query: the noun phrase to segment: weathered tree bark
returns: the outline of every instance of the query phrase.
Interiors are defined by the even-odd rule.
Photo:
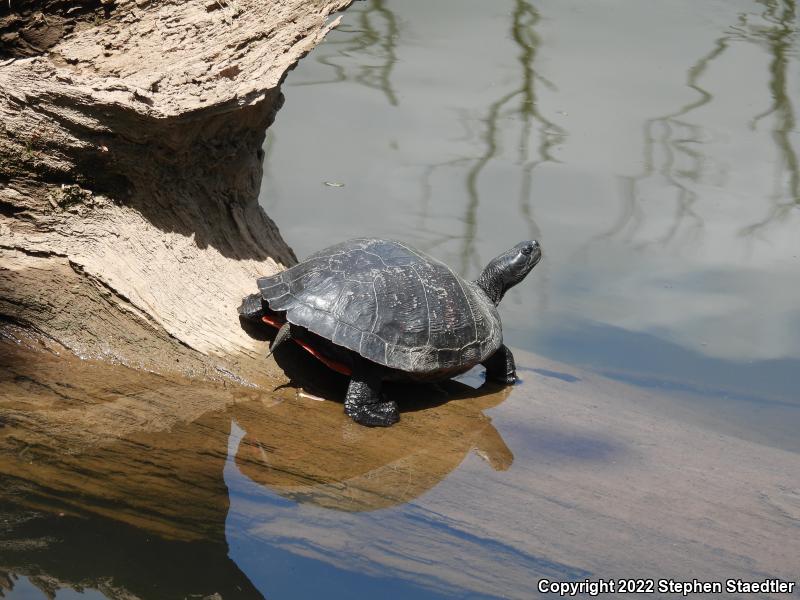
[[[135,0],[70,2],[44,0],[0,6],[0,318],[29,328],[82,356],[108,359],[157,372],[175,371],[207,378],[231,377],[256,382],[263,367],[258,346],[240,327],[235,308],[243,295],[252,292],[255,276],[272,273],[296,259],[256,200],[261,182],[264,135],[282,101],[280,84],[287,71],[336,24],[328,18],[353,0],[171,0],[159,1]]]

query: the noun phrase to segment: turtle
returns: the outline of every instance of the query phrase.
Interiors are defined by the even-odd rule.
[[[467,281],[442,262],[402,242],[375,238],[361,238],[345,241],[319,251],[283,272],[257,279],[258,292],[245,297],[238,309],[242,321],[259,322],[278,329],[267,356],[290,338],[335,371],[350,377],[344,404],[345,413],[360,425],[389,426],[400,420],[397,402],[385,399],[380,391],[384,381],[434,382],[449,379],[482,363],[488,380],[508,385],[517,381],[513,354],[503,343],[501,322],[497,307],[506,292],[525,278],[543,256],[538,241],[524,241],[490,261],[476,281]]]

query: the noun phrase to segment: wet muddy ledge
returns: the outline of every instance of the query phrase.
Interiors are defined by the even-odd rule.
[[[336,24],[332,14],[345,8],[351,0],[212,3],[198,1],[157,3],[124,1],[77,4],[46,2],[0,7],[0,124],[0,328],[21,327],[79,356],[105,359],[156,372],[257,383],[263,377],[258,345],[240,329],[235,309],[240,298],[249,292],[255,276],[277,271],[297,260],[257,201],[262,172],[261,143],[283,100],[279,87],[287,71]]]

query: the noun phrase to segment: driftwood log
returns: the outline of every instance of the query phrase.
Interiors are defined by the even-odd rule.
[[[264,135],[282,102],[280,85],[287,71],[338,22],[332,15],[352,0],[85,0],[14,1],[0,5],[0,327],[21,326],[37,333],[49,343],[84,357],[99,358],[161,373],[174,372],[210,379],[231,378],[257,383],[263,366],[258,345],[241,329],[235,309],[241,297],[252,290],[254,277],[281,269],[297,260],[257,201],[261,181]]]

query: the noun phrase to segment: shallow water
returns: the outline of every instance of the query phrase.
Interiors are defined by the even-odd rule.
[[[406,239],[473,278],[493,255],[524,238],[539,238],[546,258],[500,305],[507,339],[517,350],[521,385],[503,389],[485,387],[478,371],[442,389],[395,386],[403,420],[388,431],[354,426],[342,413],[340,399],[344,384],[292,347],[276,359],[307,391],[286,387],[269,392],[169,378],[0,344],[0,596],[16,600],[49,598],[531,598],[540,578],[670,577],[702,580],[796,578],[800,543],[800,420],[797,377],[800,348],[797,129],[792,101],[798,97],[797,15],[793,3],[707,2],[703,3],[435,2],[366,0],[346,11],[341,27],[290,74],[283,89],[288,100],[268,134],[262,202],[300,257],[332,242],[367,234]]]
[[[501,305],[505,336],[510,344],[640,385],[673,390],[702,403],[709,419],[721,417],[742,435],[798,451],[800,346],[800,141],[794,107],[800,95],[797,12],[793,1],[640,3],[518,2],[358,2],[346,14],[341,26],[290,75],[284,88],[287,101],[269,133],[261,201],[299,257],[346,238],[370,235],[408,240],[474,279],[489,259],[521,239],[540,238],[546,259]]]
[[[35,352],[3,341],[0,345],[0,592],[13,599],[129,598],[531,598],[542,578],[558,581],[634,576],[724,581],[728,578],[793,580],[800,551],[800,464],[796,454],[709,430],[691,408],[668,405],[669,396],[640,390],[518,350],[521,383],[513,388],[485,385],[477,372],[442,387],[394,386],[388,392],[401,406],[402,420],[389,430],[358,427],[342,413],[343,381],[296,347],[280,348],[277,360],[324,401],[288,385],[269,392],[154,375],[117,366]]]
[[[122,367],[45,354],[4,342],[0,344],[0,408],[0,592],[13,599],[122,598],[531,598],[542,578],[558,581],[635,576],[723,581],[728,578],[792,580],[800,550],[800,462],[795,454],[708,430],[692,410],[665,409],[667,395],[642,391],[518,350],[522,385],[501,388],[485,384],[477,372],[442,387],[394,386],[388,392],[401,406],[402,420],[389,430],[358,427],[344,415],[340,399],[346,383],[294,346],[278,350],[278,361],[326,401],[287,385],[270,392],[143,373]]]

